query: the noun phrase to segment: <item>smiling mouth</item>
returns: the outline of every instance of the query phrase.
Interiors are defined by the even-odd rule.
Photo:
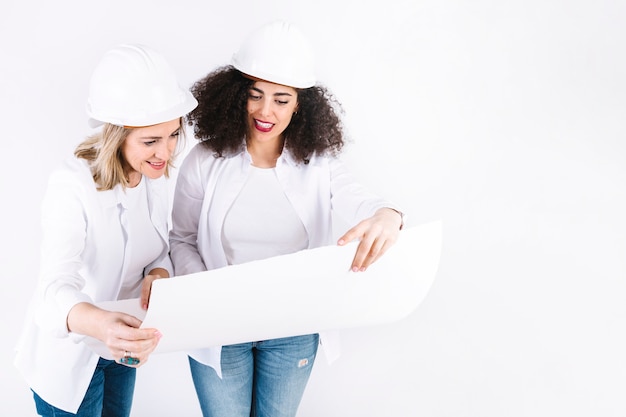
[[[166,162],[153,162],[147,161],[148,164],[152,167],[156,169],[162,169],[166,164]]]
[[[254,119],[255,125],[256,128],[264,132],[268,132],[273,128],[274,124],[266,122],[263,122],[256,119]]]

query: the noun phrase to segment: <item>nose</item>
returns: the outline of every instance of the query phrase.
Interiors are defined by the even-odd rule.
[[[261,115],[264,116],[269,116],[271,113],[271,101],[269,98],[265,97],[264,96],[261,106]]]
[[[164,141],[159,141],[159,142],[155,150],[155,156],[159,159],[165,161],[169,160],[175,148],[176,144],[176,140],[166,140]]]

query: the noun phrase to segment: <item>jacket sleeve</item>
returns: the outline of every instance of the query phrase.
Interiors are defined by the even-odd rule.
[[[329,161],[329,166],[331,190],[331,206],[334,213],[351,227],[375,214],[378,209],[386,207],[396,210],[402,215],[402,211],[393,203],[373,193],[356,180],[341,160],[336,158],[331,158]]]
[[[82,198],[84,190],[73,172],[60,170],[51,175],[42,205],[42,223],[41,270],[37,290],[38,306],[35,311],[35,320],[40,327],[58,337],[67,337],[69,333],[67,327],[67,315],[73,306],[81,302],[93,302],[82,290],[86,283],[81,275],[82,255],[86,240],[87,218]]]
[[[204,153],[200,147],[202,145],[196,145],[185,158],[178,174],[173,203],[172,214],[172,229],[170,233],[170,251],[175,275],[184,275],[203,271],[207,269],[199,253],[197,241],[199,224],[204,197],[204,180],[201,168]]]
[[[163,250],[157,259],[148,265],[144,270],[144,276],[148,275],[153,269],[157,268],[161,268],[167,270],[170,277],[174,276],[173,266],[170,257],[169,251],[169,247],[165,246]]]

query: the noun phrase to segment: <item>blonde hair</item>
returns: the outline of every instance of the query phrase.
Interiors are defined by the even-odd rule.
[[[122,145],[130,133],[135,128],[131,127],[119,126],[107,123],[103,127],[101,131],[89,136],[75,148],[74,154],[77,158],[81,158],[87,160],[91,168],[94,181],[99,191],[104,191],[112,189],[120,183],[124,189],[129,186],[129,182],[125,170],[127,163],[122,152]],[[181,126],[179,140],[177,144],[177,149],[173,157],[168,160],[164,175],[169,178],[169,169],[174,167],[173,162],[174,158],[182,148],[180,137],[184,139],[185,135],[183,127],[183,118],[180,118]]]

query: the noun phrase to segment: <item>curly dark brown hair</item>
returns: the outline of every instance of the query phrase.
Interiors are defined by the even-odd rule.
[[[200,104],[188,115],[188,124],[193,127],[195,137],[208,148],[214,151],[217,157],[222,157],[226,153],[235,152],[240,149],[248,129],[246,109],[249,91],[254,82],[232,66],[228,65],[218,68],[196,82],[190,90]],[[344,146],[344,134],[340,114],[344,114],[342,107],[326,87],[317,85],[306,89],[296,89],[298,96],[298,111],[293,116],[289,125],[284,131],[285,147],[291,152],[296,160],[306,164],[312,155],[337,155]]]

